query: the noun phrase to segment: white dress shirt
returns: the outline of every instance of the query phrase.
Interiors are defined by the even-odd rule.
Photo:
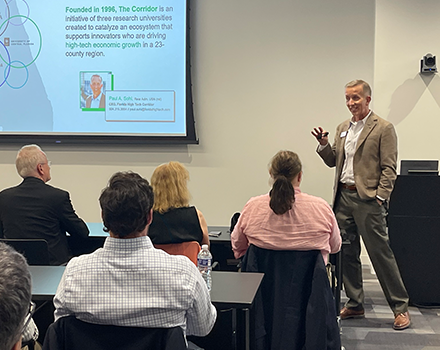
[[[345,159],[340,178],[340,182],[349,185],[354,185],[355,183],[353,165],[353,161],[356,148],[359,137],[364,127],[367,120],[370,116],[372,112],[370,111],[366,117],[361,120],[356,122],[351,119],[348,130],[345,137],[346,137],[344,148],[345,154]]]

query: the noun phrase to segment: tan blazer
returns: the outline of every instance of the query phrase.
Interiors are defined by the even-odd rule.
[[[389,199],[391,193],[397,176],[396,170],[397,158],[397,136],[393,125],[389,122],[379,117],[372,112],[366,123],[359,137],[357,144],[353,162],[355,183],[359,197],[366,200],[374,199],[376,195],[384,199]],[[351,120],[346,120],[337,127],[333,146],[328,145],[321,151],[316,150],[326,164],[330,167],[336,167],[335,179],[333,193],[333,204],[337,193],[338,185],[342,170],[345,158],[345,136]]]
[[[105,95],[106,94],[102,93],[99,105],[99,108],[105,108]],[[89,95],[86,99],[86,108],[91,108],[92,95]]]

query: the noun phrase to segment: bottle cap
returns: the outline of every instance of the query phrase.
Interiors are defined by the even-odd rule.
[[[208,245],[207,244],[203,244],[201,248],[203,249],[201,250],[208,250]]]

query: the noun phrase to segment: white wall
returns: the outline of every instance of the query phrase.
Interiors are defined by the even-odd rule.
[[[379,114],[395,124],[399,139],[399,159],[440,159],[440,151],[436,146],[440,124],[440,77],[436,75],[419,75],[421,57],[428,53],[435,55],[440,59],[440,28],[438,20],[438,14],[440,10],[440,2],[433,0],[414,1],[410,0],[376,0],[375,70],[375,106]]]
[[[91,147],[43,146],[52,162],[52,185],[68,190],[78,214],[87,221],[100,221],[97,197],[110,176],[116,171],[132,169],[149,179],[156,165],[172,160],[183,162],[190,170],[192,201],[205,215],[209,225],[228,225],[232,212],[240,211],[249,197],[269,191],[267,168],[270,159],[279,149],[289,149],[298,153],[303,161],[304,171],[303,191],[331,200],[333,171],[325,166],[315,152],[316,142],[310,134],[312,127],[320,125],[329,130],[333,139],[336,125],[350,116],[344,103],[344,84],[353,79],[365,79],[374,86],[374,110],[385,118],[390,117],[388,109],[396,90],[408,79],[416,81],[398,96],[394,114],[401,116],[402,104],[409,104],[415,93],[422,92],[405,120],[397,123],[401,154],[408,158],[424,158],[427,147],[423,132],[416,148],[410,140],[412,133],[437,123],[438,105],[433,95],[435,78],[427,88],[418,81],[418,61],[426,52],[439,53],[426,35],[425,14],[434,22],[435,11],[416,11],[409,0],[326,1],[322,0],[274,0],[270,2],[259,0],[194,0],[192,4],[192,57],[195,112],[200,145],[162,147],[158,146],[132,147],[127,146]],[[20,180],[15,172],[14,161],[18,146],[2,146],[0,153],[0,189],[17,184]],[[425,125],[417,127],[408,121],[422,119]],[[433,7],[440,6],[431,1]]]

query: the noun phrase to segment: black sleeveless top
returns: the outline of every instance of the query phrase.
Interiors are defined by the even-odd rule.
[[[190,241],[196,241],[201,245],[202,243],[203,235],[196,209],[193,205],[192,207],[184,207],[171,209],[162,214],[155,211],[153,213],[153,220],[148,230],[148,234],[153,244],[163,244],[178,243]]]

